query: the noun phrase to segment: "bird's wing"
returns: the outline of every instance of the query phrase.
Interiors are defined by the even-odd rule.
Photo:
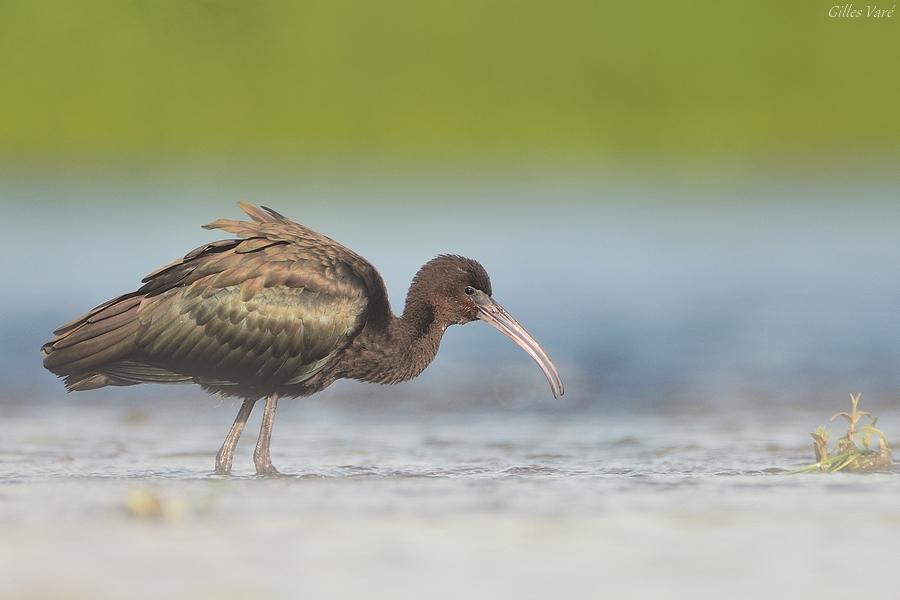
[[[390,307],[384,282],[376,269],[364,258],[338,242],[289,219],[268,207],[259,207],[241,201],[237,204],[253,221],[240,221],[221,219],[203,226],[207,229],[221,229],[237,235],[243,238],[258,239],[258,244],[273,243],[287,243],[301,255],[308,258],[315,257],[321,268],[329,269],[333,263],[339,263],[348,267],[362,280],[366,288],[369,302],[369,322],[375,325],[381,325],[390,317]]]
[[[371,321],[389,312],[384,285],[376,270],[366,261],[338,243],[266,209],[241,204],[254,222],[218,221],[206,226],[232,232],[244,239],[223,240],[207,244],[147,276],[141,289],[101,306],[57,330],[57,337],[46,346],[49,362],[59,365],[77,364],[80,371],[94,371],[122,383],[196,381],[202,382],[283,385],[297,383],[317,373]],[[105,316],[125,303],[129,306],[127,322],[130,343],[116,346],[116,352],[100,347],[105,338],[95,335],[103,324],[112,322]],[[92,340],[90,350],[104,359],[97,362],[79,352],[78,339]],[[69,370],[62,366],[54,372],[69,374]],[[101,332],[112,341],[122,338]]]
[[[193,375],[197,380],[246,383],[263,382],[282,385],[299,383],[316,373],[357,335],[367,322],[372,295],[367,275],[375,270],[366,261],[343,246],[268,209],[241,204],[253,222],[217,221],[205,227],[224,229],[245,239],[218,242],[201,247],[178,262],[149,275],[139,292],[146,298],[139,313],[140,325],[135,343],[141,354],[174,371]]]

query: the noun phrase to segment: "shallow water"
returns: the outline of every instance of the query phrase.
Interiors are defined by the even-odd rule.
[[[232,479],[210,474],[215,452],[238,405],[189,395],[182,401],[49,400],[28,405],[2,404],[5,435],[0,442],[0,591],[4,597],[200,597],[395,596],[540,598],[552,594],[607,594],[696,598],[717,595],[744,597],[853,593],[863,579],[871,589],[890,590],[897,580],[889,568],[900,552],[900,472],[868,475],[787,475],[786,471],[812,461],[808,432],[829,415],[788,409],[779,414],[739,413],[667,416],[599,411],[522,412],[506,409],[426,412],[388,406],[383,413],[340,402],[283,402],[273,443],[273,460],[286,476],[262,481],[252,476],[250,429],[237,455]],[[169,515],[159,520],[138,517],[127,508],[136,491],[160,499]],[[900,430],[900,411],[886,412],[878,422],[888,432]]]
[[[847,405],[847,395],[858,390],[893,442],[900,431],[897,242],[900,213],[895,184],[742,182],[704,185],[566,180],[349,184],[295,181],[280,187],[259,181],[55,183],[43,179],[0,182],[0,201],[11,199],[1,268],[9,285],[0,304],[0,598],[286,598],[307,597],[544,598],[549,597],[796,598],[889,594],[898,586],[892,567],[900,553],[900,474],[787,475],[813,459],[809,432]],[[214,455],[238,408],[192,388],[143,386],[68,395],[40,365],[38,349],[54,327],[109,297],[133,288],[143,274],[215,236],[196,227],[217,217],[237,217],[232,200],[243,197],[267,205],[337,238],[373,261],[383,273],[396,311],[417,266],[438,252],[452,251],[480,258],[492,274],[495,293],[546,347],[561,368],[568,394],[554,403],[539,372],[524,354],[496,332],[478,324],[448,330],[436,361],[418,380],[392,388],[341,382],[307,400],[280,403],[272,457],[286,477],[256,480],[250,457],[258,414],[250,425],[230,479],[211,475]],[[135,514],[135,497],[160,502],[163,518]],[[442,206],[476,206],[479,219],[466,209],[443,213]]]

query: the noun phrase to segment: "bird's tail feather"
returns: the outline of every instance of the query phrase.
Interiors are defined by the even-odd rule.
[[[134,336],[138,328],[137,313],[142,299],[138,296],[124,296],[102,305],[57,330],[55,338],[41,347],[44,367],[65,379],[66,387],[71,390],[93,389],[107,385],[119,385],[126,384],[100,372],[103,366],[127,357],[134,348]]]

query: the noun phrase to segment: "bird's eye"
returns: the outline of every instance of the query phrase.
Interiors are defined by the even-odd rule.
[[[475,289],[469,286],[467,286],[464,290],[465,294],[468,295],[474,295],[475,291]]]

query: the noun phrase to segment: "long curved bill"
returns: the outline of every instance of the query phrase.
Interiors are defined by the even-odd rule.
[[[555,365],[551,359],[533,337],[499,304],[486,294],[480,291],[474,300],[478,310],[478,318],[486,322],[503,333],[529,354],[542,370],[550,385],[554,398],[560,398],[564,393],[564,386]]]

